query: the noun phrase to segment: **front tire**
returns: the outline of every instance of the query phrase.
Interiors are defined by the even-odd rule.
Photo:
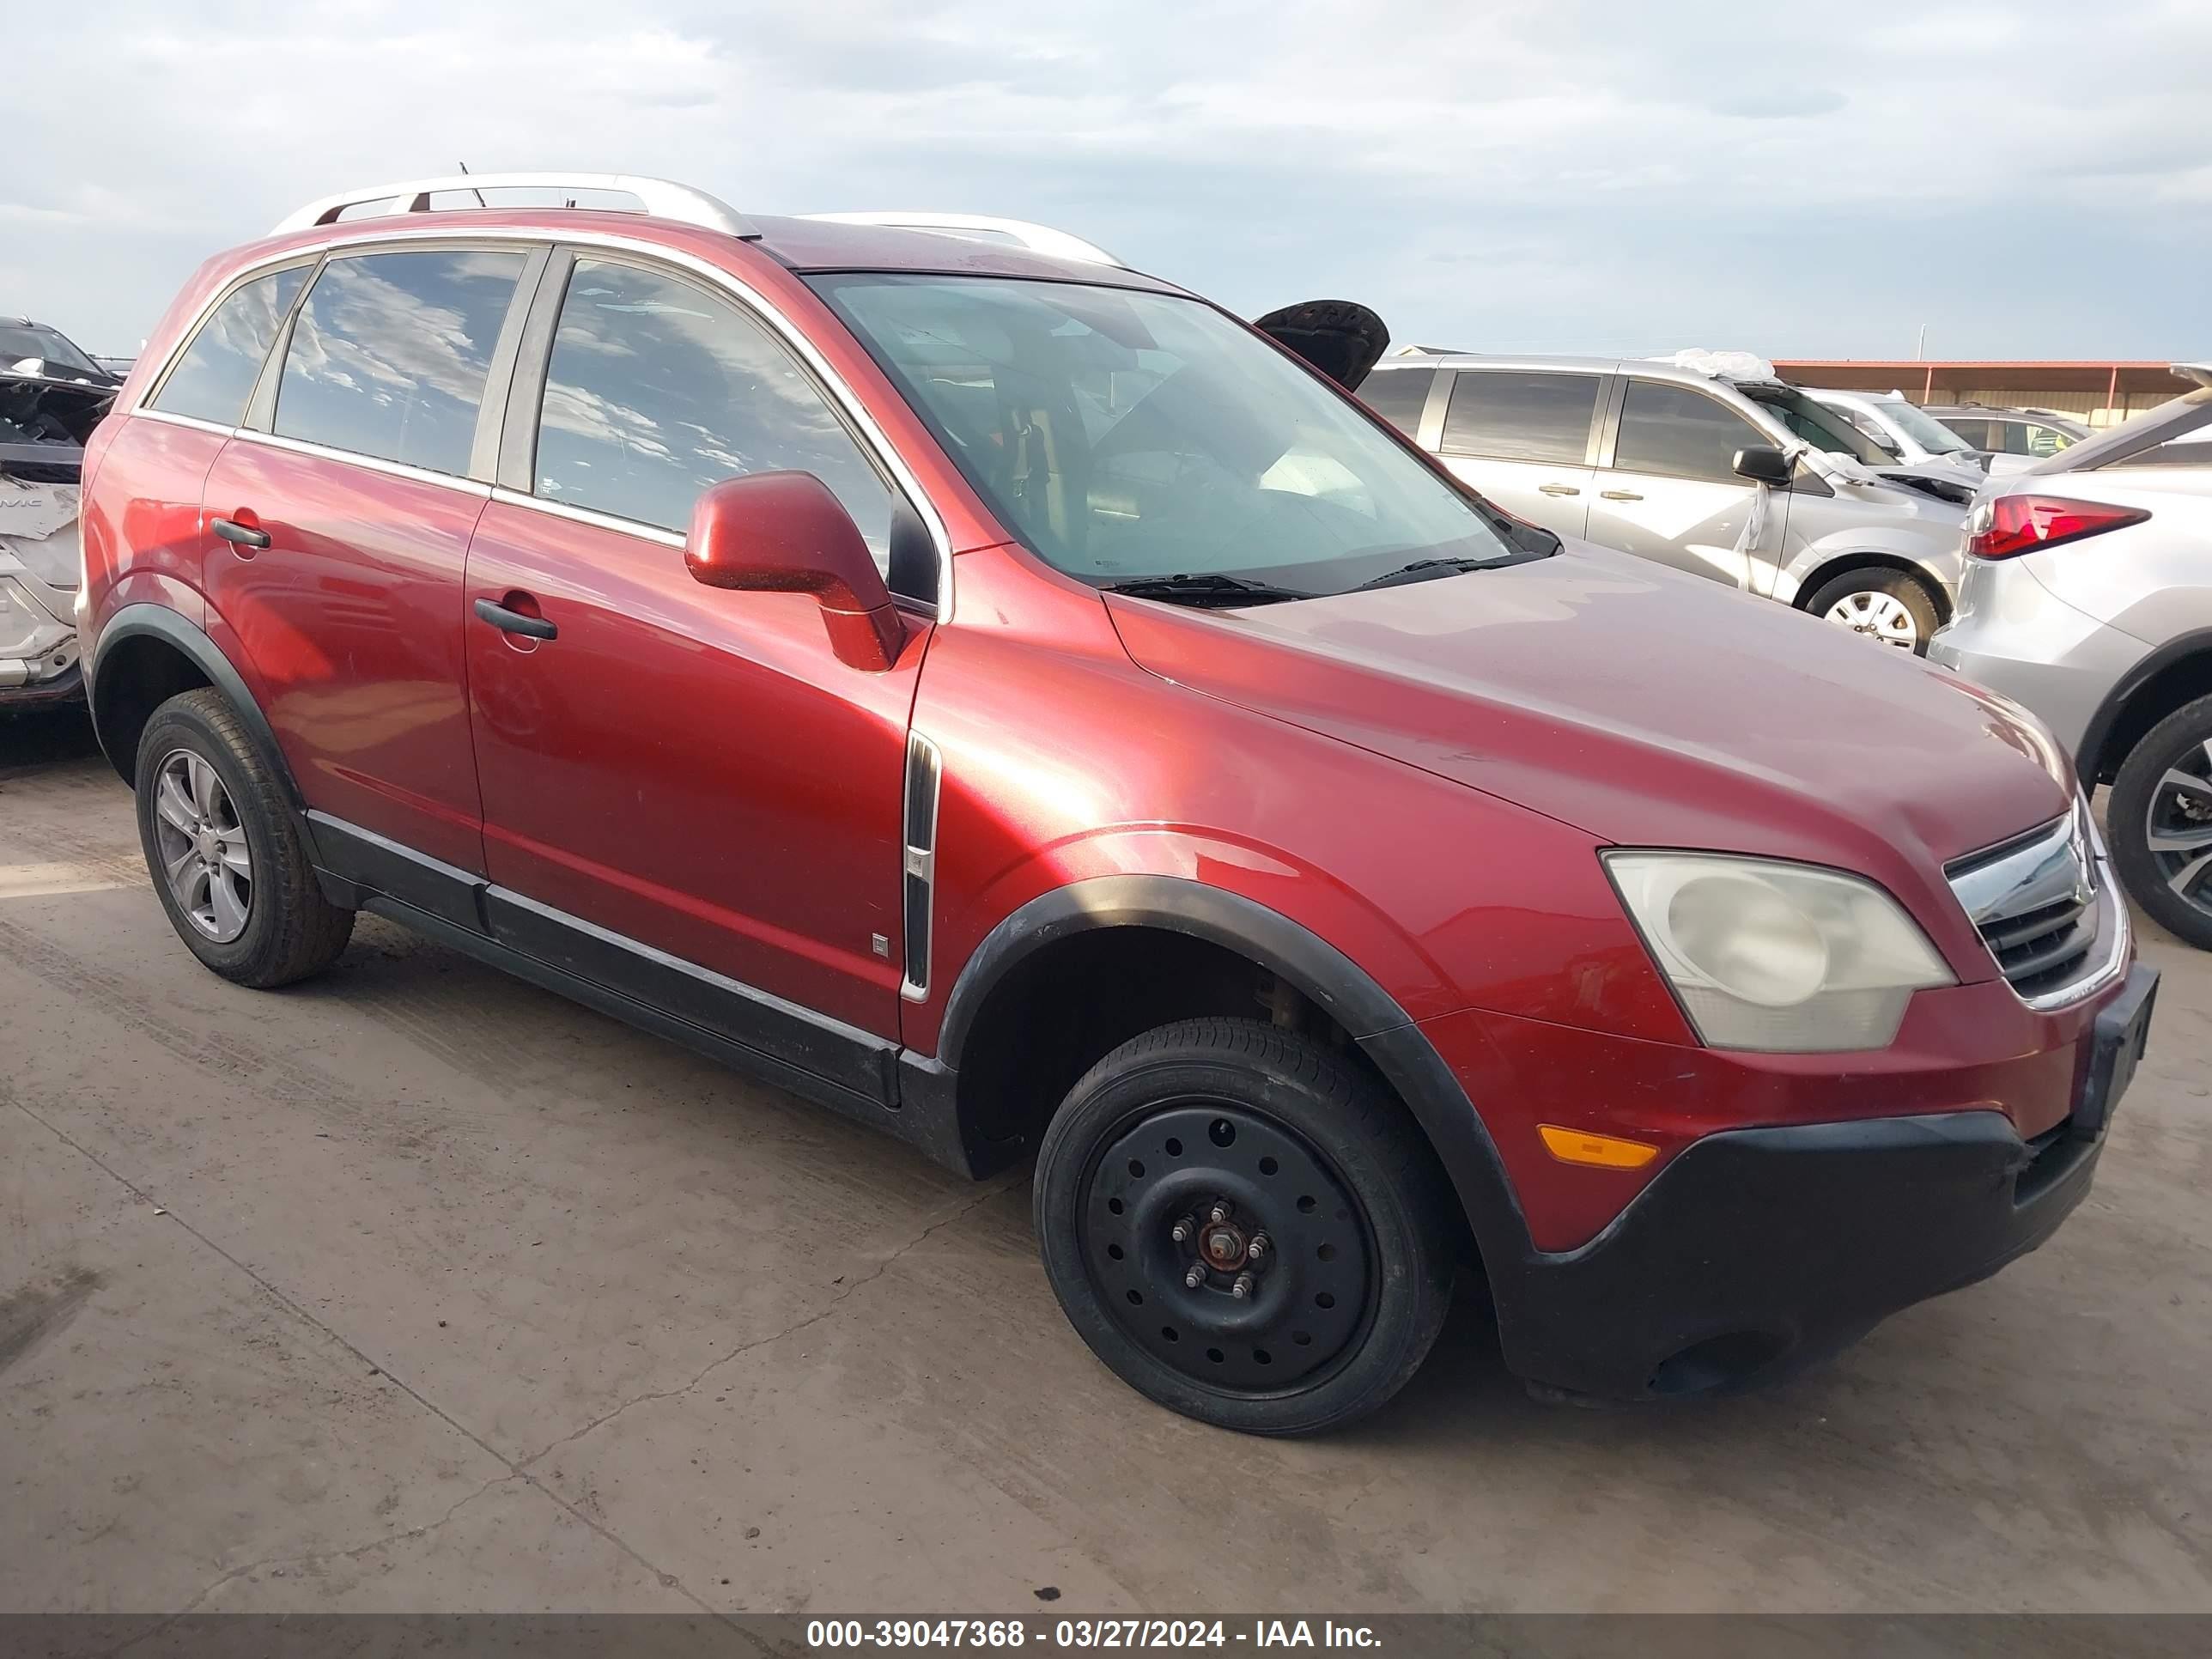
[[[136,759],[137,810],[142,842],[155,890],[179,936],[204,965],[228,980],[260,989],[283,986],[317,972],[336,958],[349,939],[355,912],[329,903],[320,889],[284,790],[222,693],[206,687],[171,698],[155,710],[143,730]]]
[[[1099,1358],[1141,1394],[1184,1415],[1241,1431],[1282,1437],[1341,1425],[1383,1405],[1413,1376],[1441,1329],[1449,1304],[1454,1270],[1449,1190],[1427,1146],[1398,1102],[1377,1079],[1323,1046],[1259,1022],[1207,1018],[1162,1027],[1127,1042],[1097,1064],[1073,1089],[1041,1141],[1033,1196],[1036,1228],[1047,1273],[1068,1318]]]
[[[1821,586],[1806,603],[1805,609],[1811,614],[1878,642],[1924,657],[1930,637],[1941,623],[1936,597],[1926,582],[1903,571],[1882,566],[1863,566],[1846,571]]]
[[[2146,912],[2179,938],[2201,949],[2212,950],[2212,696],[2185,705],[2159,722],[2133,746],[2118,769],[2108,804],[2106,823],[2112,854],[2125,889]]]

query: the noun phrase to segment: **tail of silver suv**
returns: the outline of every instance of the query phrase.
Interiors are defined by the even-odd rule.
[[[2212,950],[2212,368],[2177,368],[2199,388],[1989,487],[1968,520],[1966,568],[1954,619],[1935,636],[1930,658],[2028,707],[2075,757],[2086,785],[2112,784],[2106,817],[2112,858],[2128,890],[2157,921],[2191,942]]]

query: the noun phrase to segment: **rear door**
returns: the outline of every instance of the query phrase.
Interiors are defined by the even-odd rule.
[[[167,579],[169,603],[186,603],[204,591],[204,568],[209,546],[222,546],[205,530],[201,503],[209,474],[240,421],[273,345],[315,263],[313,256],[240,282],[213,307],[135,412],[109,422],[97,491],[83,498],[86,567],[112,570],[122,567],[126,547],[134,575],[103,603],[111,605],[153,596],[145,578]],[[221,618],[196,615],[222,642]]]
[[[821,385],[765,321],[705,281],[647,260],[582,250],[556,255],[541,285],[507,416],[502,483],[469,549],[467,599],[550,623],[554,637],[536,639],[471,614],[466,647],[494,932],[520,947],[702,1020],[772,1055],[866,1091],[866,1048],[775,1012],[777,999],[885,1040],[898,1034],[907,729],[935,592],[935,562],[908,556],[921,523]],[[737,592],[702,586],[686,569],[683,535],[701,491],[731,476],[782,470],[810,471],[830,486],[861,527],[908,618],[905,647],[886,672],[851,668],[832,653],[817,601],[805,592]]]
[[[462,673],[462,576],[468,541],[489,496],[489,441],[479,459],[477,434],[487,383],[525,267],[536,256],[525,248],[406,245],[336,253],[317,272],[243,428],[223,450],[208,479],[204,503],[214,532],[204,568],[210,608],[227,620],[295,777],[312,809],[462,871],[482,871],[480,811]]]
[[[1583,536],[1590,511],[1595,422],[1608,377],[1594,372],[1461,368],[1451,383],[1438,441],[1439,453],[1449,469],[1505,511],[1562,535]]]
[[[1735,473],[1732,461],[1737,451],[1776,441],[1717,397],[1693,386],[1632,377],[1625,383],[1608,465],[1600,467],[1586,533],[1598,543],[1740,588],[1750,586],[1753,561],[1738,545],[1753,508],[1757,488]],[[1769,549],[1782,546],[1789,493],[1774,491],[1762,544]]]

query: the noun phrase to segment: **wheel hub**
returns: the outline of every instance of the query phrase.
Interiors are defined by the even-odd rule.
[[[1277,1393],[1321,1370],[1342,1353],[1369,1315],[1374,1255],[1364,1221],[1331,1164],[1286,1127],[1240,1104],[1212,1100],[1170,1103],[1130,1122],[1097,1157],[1080,1204],[1081,1249],[1104,1306],[1128,1336],[1161,1362],[1227,1394]]]
[[[155,843],[160,874],[178,908],[197,931],[220,944],[237,939],[246,928],[252,900],[254,866],[242,819],[211,763],[192,750],[179,749],[167,756],[157,770],[153,799]]]
[[[2200,909],[2212,908],[2212,739],[2208,739],[2177,757],[2152,791],[2144,823],[2145,845],[2159,876],[2180,900]]]
[[[1893,594],[1878,589],[1848,593],[1833,604],[1826,613],[1827,619],[1855,633],[1899,648],[1912,649],[1917,645],[1918,629],[1909,608]]]
[[[1248,1252],[1248,1241],[1243,1232],[1233,1224],[1224,1223],[1207,1226],[1203,1232],[1200,1251],[1208,1267],[1217,1272],[1233,1273],[1243,1266]]]

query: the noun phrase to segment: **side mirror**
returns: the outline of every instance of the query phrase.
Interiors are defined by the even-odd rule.
[[[708,489],[695,504],[686,543],[685,564],[695,580],[706,586],[728,590],[811,593],[817,600],[835,653],[842,662],[866,672],[883,672],[895,662],[906,633],[881,574],[855,522],[830,489],[811,473],[778,471],[732,477]]]
[[[1785,487],[1791,483],[1795,468],[1791,460],[1779,447],[1770,446],[1753,446],[1737,450],[1733,458],[1733,471],[1739,476],[1753,482]]]

